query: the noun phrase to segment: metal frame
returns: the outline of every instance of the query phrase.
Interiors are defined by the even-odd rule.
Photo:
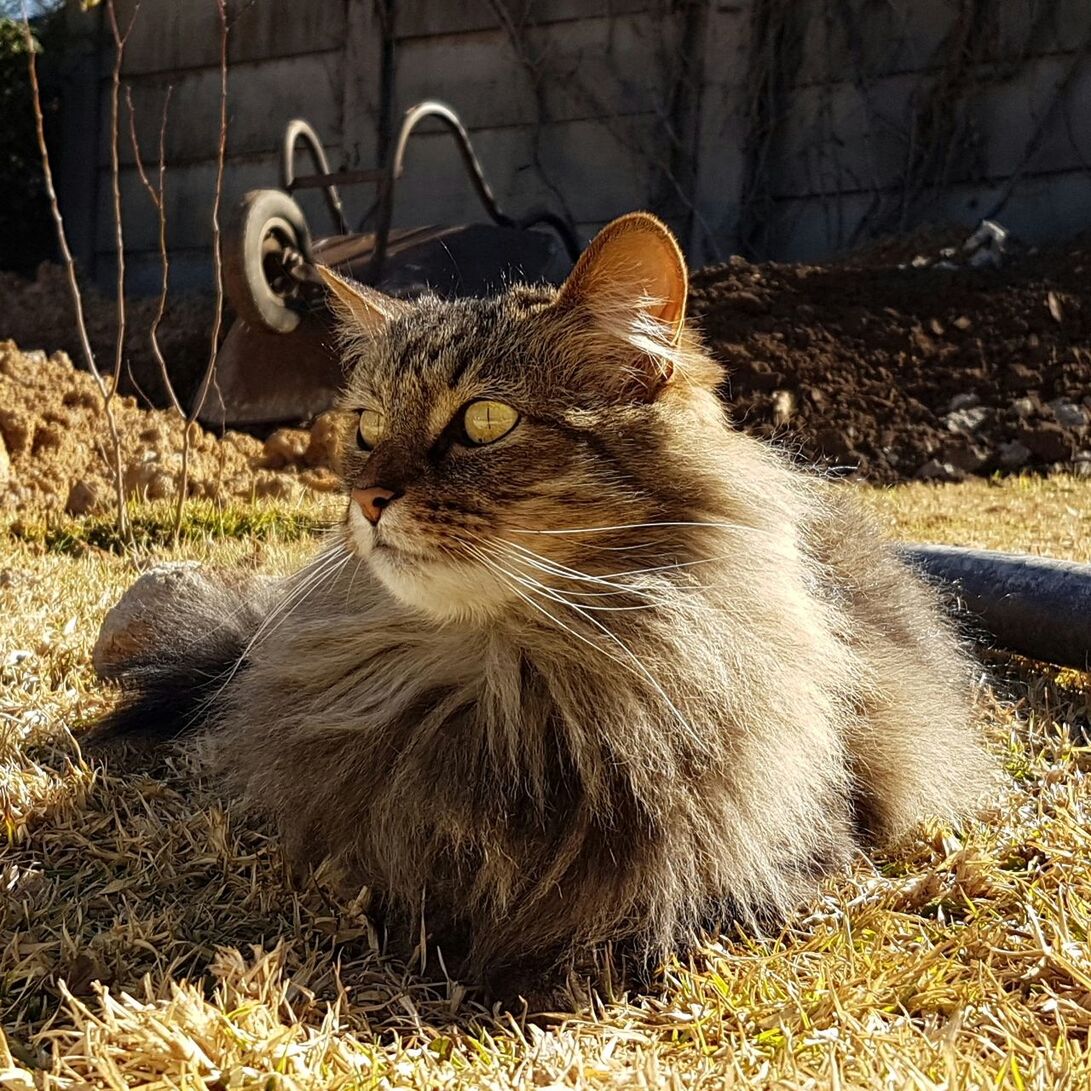
[[[337,184],[374,184],[378,189],[376,202],[364,217],[364,223],[375,215],[375,244],[365,279],[372,284],[380,278],[387,252],[393,216],[395,183],[403,175],[405,153],[410,137],[419,125],[426,120],[438,121],[454,138],[464,166],[480,202],[492,221],[500,226],[527,229],[540,225],[548,226],[557,234],[573,263],[579,257],[580,246],[574,231],[566,219],[544,208],[536,208],[520,218],[511,217],[501,209],[485,178],[466,129],[452,108],[437,100],[426,100],[410,108],[404,116],[386,168],[331,172],[317,133],[305,120],[295,119],[287,125],[282,150],[282,186],[288,194],[305,189],[323,189],[337,233],[348,234]],[[300,142],[304,143],[315,172],[308,175],[297,175],[295,169],[296,150]]]

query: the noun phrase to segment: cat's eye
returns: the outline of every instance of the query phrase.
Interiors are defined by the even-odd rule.
[[[372,450],[381,440],[385,431],[385,421],[383,415],[377,411],[369,409],[365,409],[361,411],[359,422],[358,433],[360,445],[366,450]]]
[[[519,421],[519,414],[513,407],[501,402],[483,399],[475,401],[466,407],[463,414],[463,430],[470,443],[477,445],[484,445],[494,442],[510,432]]]

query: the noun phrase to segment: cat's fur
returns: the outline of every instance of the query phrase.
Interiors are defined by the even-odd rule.
[[[372,885],[396,916],[424,918],[438,941],[466,939],[470,972],[492,971],[613,941],[655,956],[730,916],[752,923],[775,919],[815,893],[817,882],[867,844],[894,841],[928,815],[955,820],[967,813],[987,785],[992,764],[969,722],[970,671],[931,594],[897,559],[844,492],[796,470],[776,451],[732,429],[715,394],[722,375],[683,320],[686,275],[673,241],[657,220],[636,214],[604,230],[562,290],[514,288],[494,299],[397,303],[328,276],[343,317],[347,411],[382,409],[388,433],[370,455],[346,438],[346,490],[379,483],[401,492],[374,530],[353,500],[334,544],[304,573],[285,584],[263,630],[253,604],[207,603],[171,620],[172,640],[131,674],[137,689],[106,729],[174,732],[200,719],[211,762],[231,791],[275,818],[293,860],[333,863],[351,883]],[[510,436],[486,448],[460,446],[447,425],[470,399],[502,399],[524,415]],[[185,717],[165,715],[162,696],[187,693]]]

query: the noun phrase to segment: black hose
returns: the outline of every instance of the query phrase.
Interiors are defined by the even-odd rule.
[[[989,634],[1000,648],[1047,662],[1087,671],[1091,660],[1091,565],[1034,556],[936,545],[909,544],[899,547],[903,557],[933,581],[956,593],[960,612],[968,614]]]

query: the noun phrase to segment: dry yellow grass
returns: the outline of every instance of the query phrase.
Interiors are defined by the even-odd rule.
[[[289,888],[268,830],[240,821],[212,797],[183,754],[143,771],[103,770],[80,757],[78,724],[111,700],[89,670],[90,647],[104,611],[136,573],[133,561],[92,549],[76,558],[7,536],[0,527],[0,864],[4,885],[0,922],[0,1086],[213,1088],[742,1086],[764,1088],[1091,1087],[1091,960],[1087,942],[1091,903],[1091,795],[1086,678],[1002,663],[1007,704],[982,698],[997,745],[1005,749],[1012,782],[983,820],[961,831],[930,829],[885,859],[861,863],[780,936],[760,940],[725,937],[686,965],[668,966],[661,991],[646,997],[595,997],[574,1015],[537,1017],[486,1010],[436,964],[403,968],[384,959],[361,905],[339,901],[317,880],[304,890]],[[1091,558],[1091,482],[1056,481],[907,488],[866,494],[901,536]],[[184,554],[277,572],[293,566],[309,545],[272,540],[189,544]]]

